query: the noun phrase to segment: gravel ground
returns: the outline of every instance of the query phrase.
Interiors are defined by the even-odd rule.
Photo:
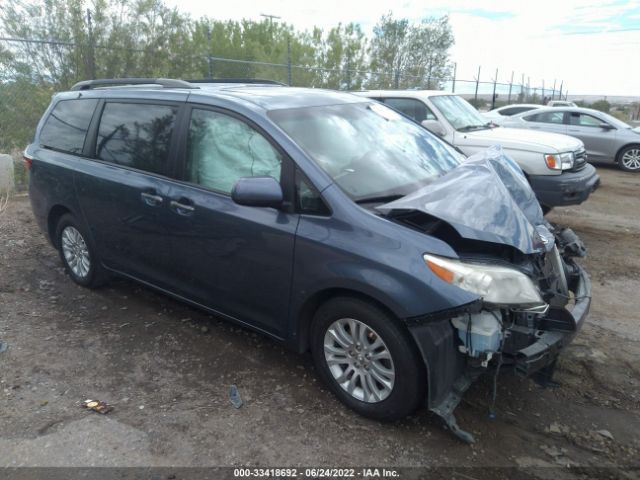
[[[95,292],[75,286],[64,273],[59,258],[35,224],[26,195],[17,195],[0,218],[0,338],[9,346],[0,356],[0,466],[281,466],[288,465],[329,466],[517,467],[537,478],[583,478],[588,467],[605,467],[612,478],[636,478],[640,464],[640,299],[640,257],[637,243],[640,238],[640,176],[601,166],[602,187],[583,206],[557,209],[548,216],[552,221],[572,227],[586,243],[590,255],[582,262],[592,276],[594,299],[589,321],[561,358],[556,377],[561,386],[549,390],[506,373],[499,379],[496,420],[487,416],[491,382],[483,379],[471,388],[457,412],[459,423],[479,440],[473,447],[458,442],[426,409],[397,424],[384,424],[364,419],[342,406],[320,383],[308,356],[294,354],[257,334],[222,321],[126,280],[116,280]],[[115,407],[108,415],[98,415],[77,405],[86,398],[104,400]],[[231,405],[228,388],[235,383],[245,403],[239,410]],[[475,469],[470,478],[494,478],[487,470]],[[531,470],[527,467],[562,467]]]

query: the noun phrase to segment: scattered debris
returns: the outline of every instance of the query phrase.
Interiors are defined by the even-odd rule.
[[[560,426],[556,423],[552,423],[549,427],[549,432],[552,433],[561,434],[562,432]]]
[[[3,341],[0,341],[0,353],[1,353],[5,352],[8,348],[8,343]]]
[[[595,432],[603,437],[604,437],[613,441],[614,439],[613,435],[607,430],[603,430],[599,430]]]
[[[201,330],[202,333],[207,333],[209,332],[209,328],[206,326],[202,326],[200,330]]]
[[[234,407],[239,409],[243,404],[243,402],[240,396],[240,394],[236,385],[234,384],[235,385],[231,385],[229,394],[230,396],[231,403],[232,403]]]
[[[554,446],[545,445],[541,445],[540,448],[546,453],[550,456],[554,458],[565,456],[567,452],[567,450],[563,448],[558,448]]]
[[[88,399],[83,402],[81,406],[85,408],[89,409],[101,414],[106,414],[114,408],[105,402]]]

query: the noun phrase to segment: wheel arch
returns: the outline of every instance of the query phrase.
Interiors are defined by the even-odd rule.
[[[47,219],[47,232],[50,241],[55,248],[58,248],[56,241],[55,235],[57,226],[60,219],[63,215],[68,214],[74,215],[70,209],[63,205],[57,204],[52,207],[49,212]]]
[[[406,329],[406,326],[393,308],[371,295],[358,290],[339,287],[322,289],[307,298],[299,309],[295,318],[296,319],[295,330],[297,333],[295,343],[295,349],[301,353],[308,351],[310,347],[310,334],[312,322],[315,314],[321,305],[334,298],[343,297],[355,298],[370,303],[386,313]]]

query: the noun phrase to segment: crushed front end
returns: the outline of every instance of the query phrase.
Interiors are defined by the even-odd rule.
[[[453,412],[465,392],[476,377],[485,372],[492,372],[495,380],[501,368],[513,368],[517,374],[548,384],[551,380],[559,352],[569,343],[586,318],[591,302],[591,286],[588,276],[574,259],[587,254],[584,245],[571,229],[555,227],[545,220],[534,194],[521,171],[501,150],[493,148],[469,159],[458,168],[418,192],[377,208],[392,220],[445,241],[457,254],[457,258],[440,257],[426,253],[423,261],[439,280],[477,295],[476,302],[406,320],[424,359],[428,376],[428,405],[460,439],[472,443],[473,437],[458,427]]]

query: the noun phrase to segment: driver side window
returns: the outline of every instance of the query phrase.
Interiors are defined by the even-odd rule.
[[[236,118],[219,112],[193,109],[188,135],[186,180],[218,192],[230,194],[237,180],[242,177],[257,176],[270,176],[280,181],[282,157],[263,135],[244,122]]]

